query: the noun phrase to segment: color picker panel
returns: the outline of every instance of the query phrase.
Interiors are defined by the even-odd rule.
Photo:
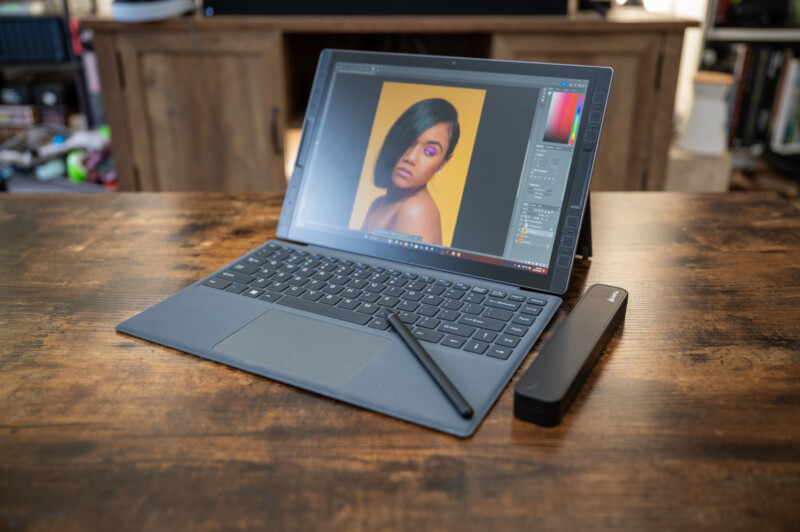
[[[583,99],[583,95],[575,93],[553,92],[547,120],[546,128],[543,140],[546,142],[574,145]]]

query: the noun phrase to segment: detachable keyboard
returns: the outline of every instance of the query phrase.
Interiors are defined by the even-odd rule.
[[[225,269],[204,280],[205,286],[345,321],[366,327],[383,330],[390,326],[386,318],[389,312],[395,312],[419,340],[504,360],[508,358],[547,303],[545,298],[513,294],[472,283],[456,282],[438,274],[436,278],[407,271],[295,249],[273,242],[269,242]]]

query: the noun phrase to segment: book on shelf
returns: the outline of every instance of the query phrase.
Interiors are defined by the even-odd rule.
[[[782,155],[789,155],[800,154],[800,59],[789,57],[785,62],[775,103],[772,122],[772,131],[770,145],[771,150]]]
[[[795,59],[796,55],[791,47],[776,44],[718,43],[714,47],[713,61],[705,63],[702,69],[722,71],[733,74],[735,80],[728,98],[729,146],[734,147],[743,147],[757,149],[761,147],[784,146],[785,131],[791,132],[790,114],[792,90],[787,86],[791,77],[787,75],[789,67],[796,64]],[[775,137],[780,130],[784,132],[780,138]],[[775,121],[781,121],[781,130]]]

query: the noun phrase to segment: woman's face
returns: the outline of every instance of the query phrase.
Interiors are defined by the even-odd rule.
[[[399,188],[416,188],[424,186],[445,163],[445,155],[449,146],[450,129],[446,123],[439,123],[424,131],[407,149],[397,162],[392,173],[392,184]]]

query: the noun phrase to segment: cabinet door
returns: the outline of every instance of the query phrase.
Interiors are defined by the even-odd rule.
[[[257,192],[284,190],[286,184],[282,149],[286,115],[284,69],[280,34],[273,32],[188,32],[128,33],[118,35],[118,48],[123,79],[130,146],[138,190]]]
[[[592,180],[592,190],[639,190],[647,188],[647,175],[652,141],[657,124],[653,124],[657,76],[661,39],[659,34],[624,35],[610,34],[562,34],[541,35],[496,35],[493,42],[493,57],[503,59],[603,66],[609,66],[615,70]]]

